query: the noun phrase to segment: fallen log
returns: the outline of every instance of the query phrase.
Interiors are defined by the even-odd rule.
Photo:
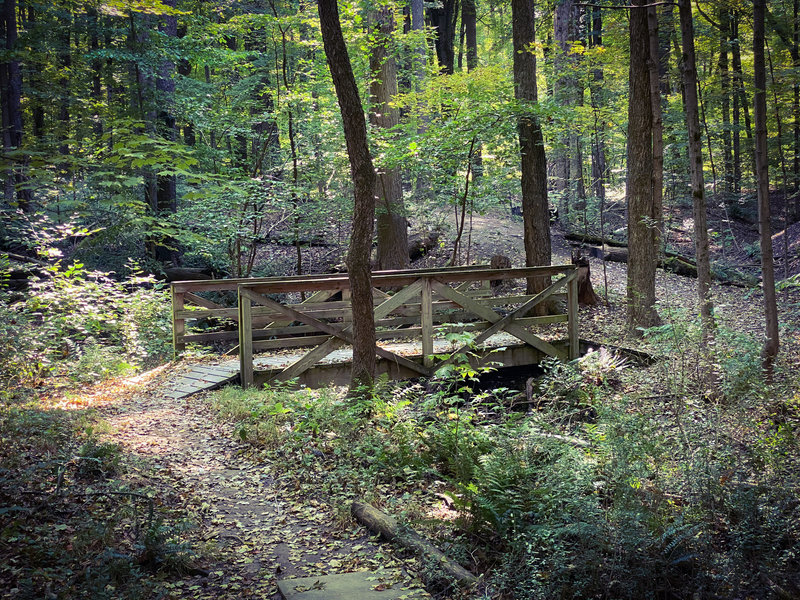
[[[627,242],[614,239],[613,238],[603,237],[588,234],[572,233],[568,232],[564,234],[564,238],[569,241],[595,246],[603,246],[620,247],[627,248]]]
[[[458,564],[448,558],[438,549],[412,529],[399,525],[393,517],[377,509],[370,504],[354,501],[351,507],[351,512],[356,519],[370,530],[381,535],[388,540],[396,543],[412,551],[419,556],[436,564],[439,569],[446,575],[448,579],[456,581],[461,586],[470,586],[477,583],[477,578],[471,573]]]
[[[281,232],[282,233],[271,234],[263,236],[259,236],[253,239],[253,243],[258,245],[271,244],[282,246],[294,246],[298,245],[304,247],[329,247],[333,245],[332,242],[321,237],[313,236],[304,236],[294,237],[291,233]]]
[[[658,267],[670,272],[686,277],[697,278],[697,267],[694,261],[682,255],[667,250],[663,259],[659,260]],[[758,282],[756,278],[732,269],[721,268],[715,265],[712,268],[712,278],[723,284],[747,288],[757,286]],[[614,262],[627,263],[629,253],[627,247],[613,247],[605,246],[601,248],[594,247],[582,248],[590,256],[594,256],[606,261]]]
[[[202,280],[209,280],[213,279],[212,275],[205,269],[200,268],[178,267],[165,267],[163,270],[163,278],[168,282]]]

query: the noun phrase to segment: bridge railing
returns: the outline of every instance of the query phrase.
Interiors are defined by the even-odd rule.
[[[308,282],[325,281],[327,286],[334,279],[347,280],[347,274],[315,274],[287,278],[283,277],[250,278],[184,281],[171,283],[172,318],[173,330],[173,346],[176,353],[185,350],[187,344],[211,344],[219,342],[238,342],[239,334],[237,329],[209,332],[187,332],[187,324],[192,321],[198,321],[202,319],[230,320],[238,323],[239,311],[237,305],[227,306],[220,298],[211,299],[207,296],[218,297],[227,293],[231,295],[228,301],[236,301],[237,288],[241,284],[275,283],[288,281],[297,282]],[[394,274],[480,270],[489,268],[483,265],[424,270],[390,271],[374,271],[374,276],[390,273]],[[319,294],[312,294],[302,301],[310,303],[324,301],[336,292],[326,295],[326,291],[320,290]]]
[[[434,337],[436,330],[471,331],[478,335],[470,342],[450,353],[449,359],[436,363],[439,368],[502,330],[542,353],[559,358],[576,358],[579,350],[578,330],[577,271],[573,265],[507,269],[493,269],[478,267],[373,273],[376,337],[379,341],[412,338],[421,339],[422,360],[418,362],[379,345],[375,353],[420,376],[430,376],[433,371]],[[293,379],[312,367],[341,345],[352,344],[352,310],[349,300],[349,281],[346,275],[322,275],[303,277],[235,280],[238,297],[238,310],[235,316],[227,308],[224,314],[238,320],[239,351],[242,386],[247,387],[253,384],[253,353],[269,349],[314,346],[309,352],[277,374],[275,380]],[[514,295],[494,296],[489,289],[489,282],[529,278],[546,278],[550,285],[537,295]],[[568,345],[566,353],[530,331],[529,326],[567,322]],[[566,313],[528,317],[535,307],[566,288]],[[299,293],[311,294],[302,302],[282,302],[278,299]],[[173,288],[186,293],[194,292],[176,283]],[[329,301],[339,291],[343,294],[341,300]]]

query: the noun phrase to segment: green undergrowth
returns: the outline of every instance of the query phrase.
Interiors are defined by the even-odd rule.
[[[163,362],[171,356],[170,302],[167,290],[152,278],[133,275],[123,279],[113,279],[113,274],[90,270],[80,263],[43,267],[39,277],[32,277],[27,289],[20,291],[9,287],[10,262],[0,253],[0,401],[14,401],[32,397],[38,390],[78,386],[125,374]],[[130,264],[130,272],[136,272],[138,265]]]
[[[39,401],[22,404],[0,403],[0,588],[3,598],[23,599],[46,598],[148,599],[158,597],[163,580],[191,573],[197,556],[187,535],[193,525],[174,492],[153,485],[152,474],[145,464],[134,464],[118,445],[103,442],[97,437],[102,425],[91,412],[63,411]]]
[[[506,389],[479,391],[476,372],[465,362],[433,381],[379,386],[373,394],[350,397],[328,390],[292,392],[282,386],[250,391],[222,390],[211,399],[224,418],[235,421],[238,436],[274,465],[280,483],[302,495],[322,495],[344,512],[356,496],[375,502],[438,538],[438,545],[485,578],[474,598],[669,598],[796,597],[800,592],[800,467],[797,428],[800,424],[800,402],[796,375],[784,368],[769,387],[762,380],[756,343],[723,327],[705,346],[692,323],[646,331],[647,341],[662,358],[650,366],[635,364],[601,348],[572,363],[546,362],[544,375],[532,383],[530,395]]]

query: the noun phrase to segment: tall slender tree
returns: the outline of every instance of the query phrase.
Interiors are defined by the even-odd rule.
[[[174,142],[177,138],[177,130],[174,112],[175,97],[175,63],[169,58],[164,58],[159,65],[155,85],[157,93],[158,113],[158,122],[156,128],[165,139]],[[159,215],[164,215],[177,212],[177,179],[175,175],[166,175],[158,174],[156,181],[157,190],[153,207],[154,212]],[[173,14],[164,14],[158,28],[168,42],[177,39],[177,17]],[[157,246],[157,257],[161,260],[170,260],[174,263],[178,263],[178,256],[173,239]],[[162,0],[167,7],[175,8],[177,0]]]
[[[652,140],[653,156],[652,179],[653,211],[657,216],[656,243],[659,248],[662,242],[663,222],[663,179],[664,165],[663,116],[661,92],[659,28],[660,30],[657,6],[647,6],[647,15],[649,38],[649,57],[648,64],[650,83],[650,97],[652,116]]]
[[[594,123],[592,141],[592,188],[594,196],[603,204],[605,200],[605,184],[607,176],[605,138],[603,134],[605,123],[601,116],[604,95],[603,88],[604,75],[602,67],[598,65],[593,69],[590,87],[590,99],[594,117]],[[592,6],[587,15],[587,22],[590,23],[588,39],[590,49],[600,49],[603,44],[602,33],[603,23],[601,6]]]
[[[769,196],[769,187],[766,96],[765,23],[766,0],[753,0],[753,40],[754,82],[755,160],[757,180],[758,209],[764,306],[766,323],[765,334],[765,341],[762,351],[762,362],[766,373],[771,376],[775,359],[779,350],[779,341],[778,318],[775,286],[774,263],[771,233],[771,216]]]
[[[0,29],[5,41],[4,48],[5,52],[0,68],[0,102],[2,106],[2,141],[4,153],[21,149],[23,137],[23,129],[21,103],[22,93],[22,79],[19,61],[17,57],[17,41],[16,0],[4,0]],[[31,209],[31,200],[29,191],[22,186],[24,179],[24,162],[18,157],[6,171],[4,178],[4,199],[7,205],[15,205],[26,211]]]
[[[340,24],[337,0],[318,0],[318,9],[325,52],[340,108],[353,181],[355,198],[351,238],[347,258],[348,275],[352,294],[353,332],[353,353],[351,390],[361,385],[371,386],[374,379],[376,364],[373,300],[369,259],[372,241],[375,201],[376,177],[367,139],[366,122],[362,105]]]
[[[688,151],[692,188],[695,249],[698,278],[697,285],[703,331],[707,336],[713,327],[713,304],[710,295],[710,286],[711,282],[709,242],[707,223],[707,213],[703,173],[702,144],[698,103],[697,74],[694,40],[694,27],[690,0],[679,0],[679,15],[683,50],[681,64],[684,89],[686,119],[688,135]]]
[[[521,160],[521,174],[522,206],[526,265],[531,266],[549,265],[551,261],[551,244],[547,188],[547,166],[541,126],[532,106],[538,102],[536,57],[533,50],[535,39],[535,13],[533,0],[512,0],[513,67],[516,99],[521,102],[523,111],[518,120],[518,131]],[[528,293],[538,293],[549,285],[549,278],[529,278],[527,286]]]

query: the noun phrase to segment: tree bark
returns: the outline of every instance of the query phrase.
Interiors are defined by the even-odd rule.
[[[720,78],[721,109],[722,117],[722,127],[724,182],[724,190],[726,194],[731,194],[733,186],[733,164],[730,109],[730,76],[728,56],[729,46],[729,10],[725,6],[719,8],[720,36],[720,53],[718,61],[718,66]]]
[[[170,60],[163,60],[158,68],[155,84],[156,92],[156,101],[158,108],[157,121],[154,125],[155,132],[170,142],[175,142],[177,137],[176,120],[174,114],[175,90],[174,74],[175,70],[175,63]],[[177,179],[175,175],[160,175],[156,176],[156,197],[151,199],[153,212],[159,217],[175,213],[177,209]],[[175,249],[176,243],[170,239],[157,242],[154,249],[156,259],[162,262],[170,261],[177,267],[180,257]],[[173,15],[164,15],[159,26],[159,31],[167,38],[168,42],[177,38],[177,17]],[[174,8],[177,0],[164,0],[164,4]]]
[[[542,131],[537,117],[530,109],[538,100],[536,73],[536,59],[531,47],[535,40],[534,4],[532,0],[512,0],[513,67],[515,86],[515,96],[523,105],[524,112],[518,118],[518,129],[521,159],[521,179],[524,240],[527,267],[549,265],[551,261],[551,245],[547,188],[547,170]],[[549,278],[529,278],[527,285],[527,293],[536,294],[550,285]],[[537,315],[545,311],[546,307],[542,306]]]
[[[755,163],[756,167],[759,225],[763,289],[766,325],[765,332],[765,342],[762,352],[762,365],[769,378],[772,373],[775,359],[779,351],[778,320],[775,285],[773,251],[771,238],[767,133],[765,39],[765,28],[764,24],[766,5],[765,0],[754,0],[753,19],[753,50],[755,91],[754,96],[754,115],[756,139]]]
[[[571,74],[574,58],[571,54],[572,44],[577,38],[576,6],[574,0],[564,0],[555,5],[553,33],[555,45],[552,61],[556,75],[553,85],[553,95],[557,104],[569,107],[576,105],[576,92],[577,82]],[[574,135],[570,132],[564,132],[561,137],[559,147],[551,159],[555,181],[554,188],[558,198],[559,221],[568,222],[570,218],[572,181],[580,174],[580,170],[576,173],[571,172],[575,166],[571,152],[575,148]]]
[[[792,112],[793,118],[793,185],[795,192],[800,191],[800,83],[795,79],[793,86]],[[791,53],[793,61],[793,66],[796,70],[800,69],[800,0],[793,0],[793,33],[791,49]],[[800,198],[796,193],[794,205],[794,218],[800,217]]]
[[[653,159],[652,136],[653,130],[650,79],[648,66],[649,46],[646,0],[634,0],[634,7],[630,12],[629,37],[630,49],[627,170],[626,192],[628,212],[628,241],[631,254],[628,266],[627,293],[627,319],[629,330],[634,331],[641,327],[650,327],[660,322],[655,308],[655,278],[657,247],[657,237],[655,233],[659,217],[654,210],[652,187],[652,171]]]
[[[4,152],[22,148],[23,129],[21,105],[22,89],[22,79],[19,61],[16,59],[17,45],[16,0],[4,0],[1,24],[1,31],[4,35],[6,57],[0,65],[0,90],[2,109],[2,142]],[[25,178],[23,161],[17,160],[14,165],[7,169],[4,178],[4,201],[9,206],[15,205],[26,212],[32,209],[30,191],[23,188]]]
[[[434,44],[441,74],[454,74],[455,58],[454,48],[455,42],[456,6],[456,0],[442,0],[437,6],[429,9],[429,16],[434,36]]]
[[[606,162],[604,132],[606,128],[605,120],[599,121],[600,109],[604,103],[603,88],[604,74],[601,67],[593,69],[590,87],[590,100],[594,115],[594,123],[592,141],[592,188],[594,196],[598,199],[603,207],[605,198]],[[590,15],[591,23],[589,39],[589,48],[597,48],[602,46],[602,14],[600,6],[592,6]]]
[[[92,57],[91,66],[91,90],[90,94],[96,108],[92,118],[92,128],[95,135],[99,138],[103,132],[103,125],[100,110],[103,102],[102,87],[102,60],[96,56],[100,49],[99,32],[100,26],[98,14],[95,8],[88,8],[87,13],[89,20],[88,26],[89,30],[89,52],[96,55]]]
[[[477,14],[475,0],[462,0],[462,20],[465,30],[466,55],[467,69],[470,72],[477,68],[478,64],[477,43]]]
[[[679,13],[683,52],[681,64],[684,86],[687,130],[688,134],[688,151],[692,188],[694,230],[697,272],[697,288],[703,332],[705,336],[709,335],[714,325],[713,314],[713,305],[710,295],[711,276],[706,204],[703,171],[702,146],[698,101],[696,60],[695,56],[693,20],[690,0],[679,0]]]
[[[71,124],[71,113],[70,109],[71,95],[70,91],[72,64],[71,44],[72,36],[72,12],[67,8],[59,20],[59,47],[57,51],[58,69],[58,78],[57,85],[59,86],[61,95],[59,103],[58,119],[60,124],[57,135],[59,142],[59,153],[67,157],[70,153],[69,143]],[[71,166],[64,170],[68,176],[71,172]]]
[[[340,107],[354,187],[354,197],[353,226],[347,258],[348,273],[352,295],[353,327],[353,353],[351,390],[355,391],[359,386],[371,386],[374,379],[376,364],[373,300],[369,259],[371,247],[375,209],[375,193],[376,177],[367,139],[366,121],[339,20],[337,0],[318,0],[318,8],[325,52]]]
[[[402,191],[401,170],[397,167],[383,168],[378,174],[375,195],[378,199],[377,210],[377,244],[378,266],[380,270],[407,269],[409,265],[407,223]],[[370,121],[376,127],[386,130],[393,128],[399,123],[399,110],[390,104],[397,92],[397,70],[395,57],[391,51],[391,38],[395,26],[391,11],[386,7],[378,7],[371,16],[373,22],[372,33],[373,42],[370,55],[371,85]]]
[[[739,32],[739,14],[733,13],[730,23],[730,27],[733,79],[735,86],[734,94],[739,111],[735,111],[734,134],[734,154],[736,154],[736,148],[739,147],[739,160],[734,160],[734,177],[736,181],[736,192],[741,191],[741,183],[742,175],[741,160],[743,156],[755,157],[751,153],[753,146],[753,135],[746,91],[744,85],[744,77],[742,68],[741,51]],[[739,112],[740,110],[744,118],[744,128],[747,144],[743,153],[741,150],[739,133],[741,128],[740,123]],[[755,163],[751,159],[750,167],[754,174],[756,170]]]
[[[648,65],[650,81],[650,95],[652,115],[652,138],[653,156],[652,179],[653,211],[657,215],[656,246],[660,248],[664,229],[663,220],[663,182],[664,160],[663,126],[660,78],[659,41],[659,25],[657,8],[650,5],[647,10],[649,41],[649,56]]]

